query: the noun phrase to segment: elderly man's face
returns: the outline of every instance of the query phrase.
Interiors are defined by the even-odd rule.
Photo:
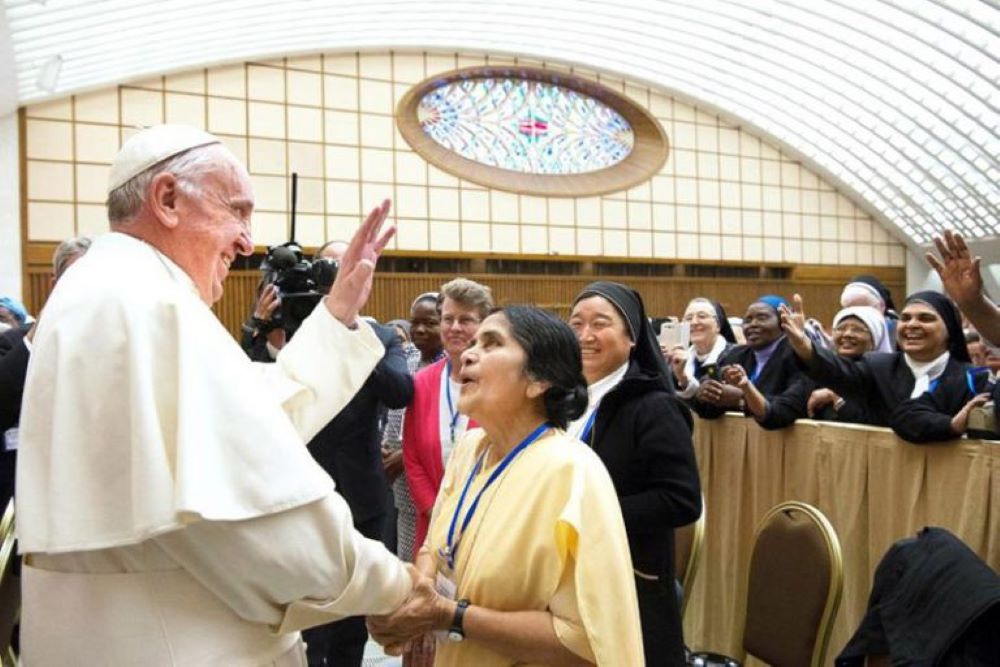
[[[233,162],[223,163],[201,177],[198,184],[200,191],[188,193],[184,188],[179,189],[178,206],[181,222],[177,229],[182,243],[171,258],[193,278],[203,300],[210,304],[219,300],[223,292],[222,283],[228,274],[230,266],[237,255],[250,255],[253,251],[250,229],[250,218],[254,204],[251,184],[244,168]]]

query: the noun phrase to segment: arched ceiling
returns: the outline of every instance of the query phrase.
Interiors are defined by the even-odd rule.
[[[173,0],[2,0],[0,27],[0,115],[25,104],[167,72],[264,57],[345,50],[442,49],[510,54],[575,64],[646,82],[754,130],[824,175],[915,250],[946,227],[976,238],[1000,237],[1000,7],[992,0],[575,0],[485,2],[477,0]]]

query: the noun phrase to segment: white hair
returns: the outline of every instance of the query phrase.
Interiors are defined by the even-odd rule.
[[[177,179],[179,187],[188,195],[195,196],[201,194],[200,181],[203,176],[225,163],[238,164],[234,156],[224,145],[216,143],[195,147],[166,159],[148,168],[109,193],[107,201],[108,217],[112,227],[126,225],[137,215],[146,199],[147,192],[153,179],[161,173],[171,172]]]
[[[90,238],[86,236],[79,236],[62,241],[56,249],[54,253],[52,261],[54,276],[57,281],[73,259],[87,252],[90,247],[92,242]]]

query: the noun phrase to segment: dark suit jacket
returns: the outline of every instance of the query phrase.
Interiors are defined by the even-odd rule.
[[[405,407],[413,397],[413,381],[408,371],[405,354],[393,329],[379,325],[371,325],[386,349],[385,354],[365,383],[346,407],[308,443],[307,447],[315,459],[334,480],[338,491],[348,503],[356,526],[385,513],[388,486],[381,461],[379,414],[381,407],[396,409]]]
[[[755,387],[764,395],[768,402],[768,412],[758,421],[764,429],[779,429],[791,425],[797,419],[806,417],[808,398],[816,385],[797,367],[795,354],[786,338],[781,340],[754,383]],[[743,367],[748,376],[752,377],[756,368],[756,358],[751,347],[745,345],[739,345],[732,348],[719,358],[719,368],[733,363]],[[694,400],[691,405],[701,417],[712,419],[723,415],[726,409]]]
[[[931,393],[935,396],[926,400],[910,399],[915,380],[903,357],[905,353],[865,353],[860,360],[845,359],[828,350],[815,347],[809,364],[800,364],[818,385],[831,388],[840,395],[851,394],[862,397],[872,425],[893,426],[900,437],[917,442],[950,438],[950,420],[972,396],[966,385],[966,371],[970,365],[951,358]]]
[[[29,327],[22,327],[9,330],[0,335],[0,439],[8,429],[18,426],[22,399],[30,352],[23,341]],[[8,452],[2,447],[3,440],[0,440],[0,513],[14,493],[16,465],[16,451]]]

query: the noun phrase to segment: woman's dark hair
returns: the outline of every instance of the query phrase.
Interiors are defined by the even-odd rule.
[[[503,313],[507,320],[511,334],[525,351],[525,372],[533,379],[551,384],[543,396],[545,410],[548,420],[557,427],[565,429],[569,422],[581,416],[586,409],[588,402],[587,384],[582,372],[581,352],[575,334],[567,324],[553,314],[535,307],[514,305],[504,307],[496,312]]]

